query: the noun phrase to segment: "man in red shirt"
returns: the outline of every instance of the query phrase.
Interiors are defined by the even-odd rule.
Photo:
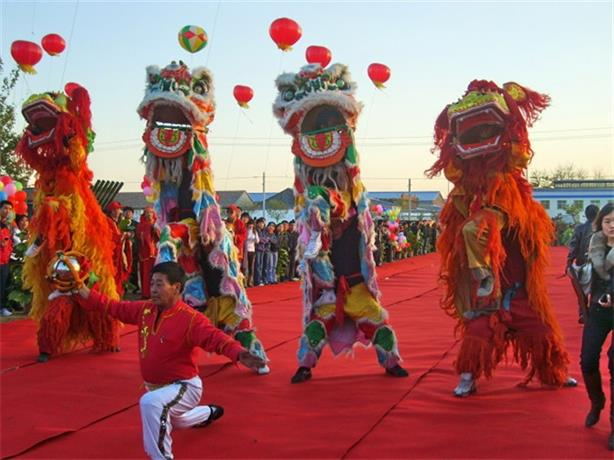
[[[213,326],[205,316],[183,302],[181,296],[186,275],[180,265],[174,262],[165,262],[154,266],[151,287],[151,301],[113,301],[84,286],[80,288],[81,304],[84,309],[98,309],[125,323],[139,325],[138,341],[141,372],[148,392],[140,398],[140,407],[145,452],[153,459],[173,459],[170,433],[173,428],[202,427],[221,417],[224,411],[222,407],[214,405],[198,406],[202,393],[202,383],[195,360],[197,347],[226,356],[234,362],[238,361],[247,367],[257,369],[266,365],[262,359],[250,354],[237,341]]]
[[[12,237],[10,217],[13,209],[12,203],[7,200],[0,202],[0,312],[1,316],[11,316],[12,312],[8,307],[8,291],[9,269],[9,263],[12,250]]]

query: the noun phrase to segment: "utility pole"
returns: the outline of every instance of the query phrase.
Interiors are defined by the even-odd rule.
[[[262,177],[262,190],[263,194],[262,209],[263,214],[262,216],[266,221],[266,189],[265,182],[266,184],[265,177],[265,173],[263,170]]]
[[[408,221],[412,220],[411,219],[411,178],[409,178],[408,181]]]

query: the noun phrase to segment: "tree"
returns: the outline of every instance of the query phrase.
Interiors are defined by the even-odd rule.
[[[540,188],[550,188],[554,187],[554,181],[563,180],[580,180],[589,178],[586,170],[577,166],[572,163],[569,163],[564,165],[559,165],[551,170],[540,170],[538,169],[531,171],[529,180],[532,186]]]
[[[583,168],[578,167],[572,163],[570,163],[563,165],[557,165],[552,172],[552,181],[560,180],[564,180],[585,179],[588,177],[587,171]]]
[[[266,208],[267,214],[273,218],[274,220],[279,221],[284,217],[285,217],[288,212],[291,208],[287,207],[289,206],[281,200],[273,198],[266,201]]]
[[[606,179],[607,177],[603,169],[598,168],[594,168],[593,170],[593,174],[592,175],[593,179]]]
[[[579,224],[580,222],[581,215],[584,209],[582,200],[578,202],[566,205],[563,208],[567,215],[571,217],[575,225]]]
[[[549,188],[553,187],[551,175],[549,171],[544,169],[540,170],[536,169],[530,172],[529,181],[533,187],[540,188]]]
[[[15,131],[15,107],[8,102],[9,95],[14,88],[18,80],[20,73],[18,69],[13,69],[6,75],[2,77],[0,88],[0,175],[7,175],[25,185],[27,184],[32,174],[32,170],[26,166],[24,162],[17,156],[13,153],[20,137]],[[0,57],[0,76],[3,72],[3,62]]]

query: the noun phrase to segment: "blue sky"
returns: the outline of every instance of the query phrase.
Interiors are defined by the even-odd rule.
[[[292,184],[290,141],[274,121],[270,108],[275,95],[274,80],[280,71],[296,71],[305,63],[304,52],[308,45],[325,45],[333,52],[333,62],[347,63],[358,85],[358,98],[366,105],[356,131],[366,186],[372,190],[405,190],[410,177],[414,190],[447,190],[445,179],[426,180],[422,173],[435,160],[430,151],[434,120],[444,106],[460,97],[469,81],[477,77],[502,83],[512,80],[552,96],[552,104],[532,130],[535,157],[532,167],[541,169],[572,162],[592,172],[598,168],[610,176],[614,174],[612,102],[612,2],[145,2],[125,1],[35,2],[2,0],[0,53],[8,69],[14,65],[9,52],[11,41],[19,39],[38,41],[47,33],[59,33],[68,41],[68,49],[59,58],[44,57],[37,67],[38,74],[21,80],[11,99],[19,106],[29,93],[60,89],[66,81],[78,82],[90,90],[97,143],[89,162],[97,178],[125,180],[125,190],[138,190],[144,169],[138,160],[142,147],[141,136],[144,125],[135,111],[143,95],[145,67],[150,64],[167,65],[172,59],[182,59],[191,66],[208,65],[215,77],[217,112],[209,136],[217,189],[261,191],[261,172],[267,170],[267,191],[277,191]],[[290,53],[281,53],[268,36],[270,21],[282,16],[293,18],[302,26],[303,36]],[[203,26],[209,35],[209,45],[194,56],[181,49],[176,40],[178,30],[187,23]],[[365,71],[371,62],[383,62],[392,69],[392,76],[384,91],[375,90]],[[232,96],[232,89],[237,83],[252,86],[255,94],[249,109],[242,114]]]

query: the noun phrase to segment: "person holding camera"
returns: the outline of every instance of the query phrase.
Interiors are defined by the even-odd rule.
[[[614,292],[614,233],[614,204],[609,203],[601,209],[595,221],[595,232],[590,241],[588,254],[593,270],[590,290],[588,314],[584,325],[581,354],[581,367],[586,388],[591,404],[590,409],[585,421],[585,427],[591,427],[599,421],[601,411],[605,408],[606,398],[602,388],[601,376],[599,365],[601,350],[608,336],[612,331],[614,323],[614,310],[613,306]],[[611,340],[608,352],[610,379],[610,421],[612,429],[609,438],[609,449],[614,451],[614,405],[611,400],[614,395],[614,345]]]
[[[585,311],[587,307],[587,300],[586,292],[584,288],[584,279],[586,278],[587,285],[590,269],[587,256],[590,241],[593,234],[593,223],[599,211],[598,206],[591,204],[585,208],[586,222],[582,223],[575,227],[573,235],[569,245],[569,250],[566,265],[566,273],[570,278],[578,300],[578,305],[579,323],[583,325]]]

